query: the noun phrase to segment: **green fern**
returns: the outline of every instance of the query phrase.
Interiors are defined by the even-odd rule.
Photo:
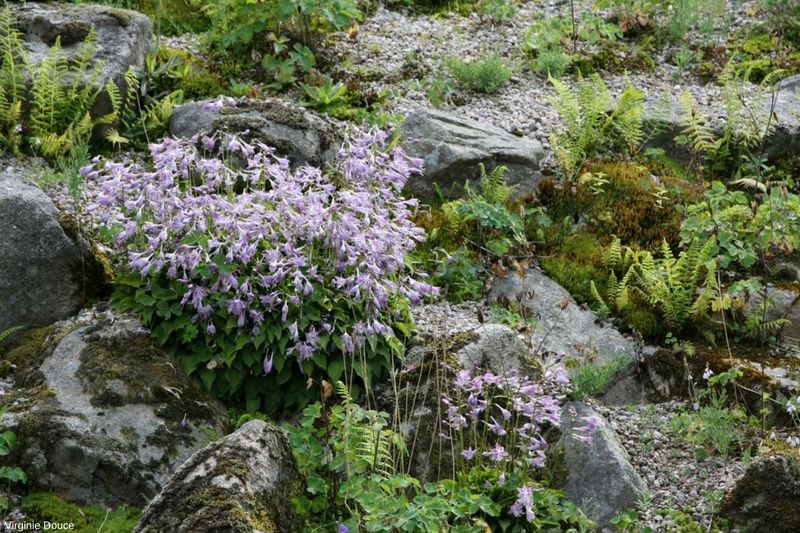
[[[334,387],[340,399],[344,417],[335,416],[334,424],[340,428],[345,449],[343,451],[347,460],[355,470],[377,473],[387,477],[395,473],[393,449],[403,449],[403,443],[402,438],[391,430],[386,428],[387,418],[385,414],[370,410],[366,410],[354,403],[347,386],[339,380]]]
[[[687,90],[680,98],[680,117],[681,135],[677,137],[676,141],[687,146],[694,153],[696,162],[705,164],[713,174],[730,175],[734,173],[739,174],[743,167],[742,162],[752,160],[763,147],[765,139],[774,131],[776,124],[770,115],[770,110],[747,105],[748,101],[760,103],[767,100],[767,92],[774,91],[773,85],[788,74],[783,70],[777,70],[767,75],[756,87],[749,83],[751,69],[746,70],[741,77],[737,76],[734,62],[730,61],[717,79],[722,88],[726,117],[721,131],[715,131],[709,124],[710,120],[701,113],[693,96]]]
[[[623,248],[616,236],[606,254],[606,264],[610,271],[604,298],[592,283],[592,292],[602,312],[623,313],[638,303],[643,303],[659,313],[674,333],[678,333],[686,327],[690,320],[698,320],[705,317],[718,290],[715,259],[716,241],[713,237],[704,243],[693,241],[688,248],[675,257],[665,240],[662,245],[657,256],[648,251],[635,251],[628,247]]]
[[[643,144],[643,131],[642,120],[644,112],[644,94],[628,83],[617,101],[611,97],[607,87],[599,75],[594,74],[587,78],[579,78],[576,91],[561,81],[552,77],[548,78],[556,91],[556,97],[550,99],[565,126],[563,130],[551,133],[550,142],[564,174],[569,178],[573,178],[584,160],[608,152],[624,152],[633,156]]]
[[[112,111],[103,117],[92,117],[91,111],[102,89],[100,82],[104,63],[93,61],[97,46],[97,34],[93,26],[70,60],[65,56],[59,36],[39,66],[33,69],[29,66],[29,58],[20,33],[16,28],[17,22],[9,7],[0,12],[0,114],[0,142],[15,152],[19,151],[22,139],[26,138],[31,149],[54,162],[72,159],[85,152],[96,126],[112,124],[117,121],[120,109],[119,91],[112,81],[105,86],[111,101]],[[28,110],[28,120],[23,124],[22,110]]]
[[[26,90],[26,81],[28,74],[28,59],[22,35],[16,28],[16,21],[10,8],[7,7],[0,12],[0,145],[5,146],[14,154],[19,152],[21,137],[23,96]]]

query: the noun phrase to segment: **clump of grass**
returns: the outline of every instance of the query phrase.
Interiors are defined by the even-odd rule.
[[[514,72],[502,57],[496,54],[492,54],[476,60],[467,62],[457,58],[451,59],[448,63],[449,71],[460,87],[467,90],[489,94],[493,93],[508,82]]]
[[[594,362],[579,366],[574,369],[570,372],[570,378],[573,388],[571,395],[573,399],[580,400],[597,395],[602,393],[611,379],[618,373],[627,367],[632,361],[631,355],[623,354],[617,354],[610,359],[604,362]]]

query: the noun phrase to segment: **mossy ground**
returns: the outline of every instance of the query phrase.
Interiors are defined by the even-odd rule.
[[[40,492],[33,492],[21,498],[21,510],[26,516],[26,521],[45,521],[76,524],[74,531],[81,533],[96,533],[100,530],[104,533],[130,533],[135,528],[141,513],[139,509],[132,507],[122,506],[115,509],[105,509],[93,506],[79,506],[71,503],[52,493]]]

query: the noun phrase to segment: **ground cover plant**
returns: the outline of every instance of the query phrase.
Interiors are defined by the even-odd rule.
[[[398,195],[409,175],[419,171],[419,163],[391,145],[386,133],[376,131],[351,138],[340,150],[336,164],[326,171],[306,166],[294,172],[264,144],[251,145],[232,137],[164,141],[150,146],[155,172],[124,163],[100,162],[81,171],[97,191],[92,208],[110,230],[111,243],[123,253],[130,273],[120,278],[116,302],[122,308],[136,311],[153,330],[157,339],[182,354],[185,371],[201,376],[206,386],[225,398],[246,402],[248,411],[263,410],[270,412],[303,405],[309,400],[305,381],[323,377],[334,380],[355,375],[368,385],[386,374],[402,350],[402,339],[411,333],[407,306],[434,292],[429,285],[407,273],[403,258],[423,236],[407,218],[414,201],[400,199]],[[247,164],[240,168],[227,165],[222,155],[245,157]]]

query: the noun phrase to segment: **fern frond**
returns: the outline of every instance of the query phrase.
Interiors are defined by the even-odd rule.
[[[23,326],[15,326],[6,329],[0,332],[0,343],[4,342],[8,338],[13,334],[23,329]]]
[[[0,13],[0,85],[4,90],[7,101],[11,103],[20,102],[26,91],[26,85],[29,72],[29,61],[22,34],[17,28],[17,21],[10,7],[6,7]]]
[[[44,141],[44,137],[49,136],[55,131],[63,110],[59,108],[65,101],[64,86],[64,80],[67,69],[67,62],[60,44],[60,37],[57,37],[55,43],[43,60],[33,78],[31,93],[30,128],[31,135]]]

